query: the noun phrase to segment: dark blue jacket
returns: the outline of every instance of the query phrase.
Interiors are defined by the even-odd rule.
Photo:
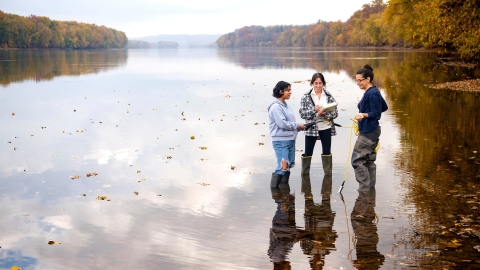
[[[365,133],[374,131],[379,125],[379,121],[381,117],[381,113],[387,110],[388,106],[385,101],[380,92],[374,85],[365,92],[362,98],[358,104],[359,113],[368,113],[368,118],[364,118],[360,121],[358,121],[359,130],[361,133]]]

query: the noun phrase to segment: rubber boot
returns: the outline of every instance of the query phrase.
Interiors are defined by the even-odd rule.
[[[280,183],[283,184],[287,184],[289,183],[290,171],[286,171],[282,178],[281,179]]]
[[[271,182],[270,187],[275,188],[277,188],[279,185],[283,177],[283,175],[279,175],[279,174],[272,173]]]
[[[332,175],[332,154],[328,154],[330,155],[322,155],[322,163],[325,176],[326,175]]]
[[[302,164],[301,175],[309,175],[310,171],[311,162],[312,156],[303,156],[303,154],[301,158]]]

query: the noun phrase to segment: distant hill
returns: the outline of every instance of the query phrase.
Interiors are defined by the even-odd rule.
[[[161,35],[133,38],[131,39],[145,41],[153,43],[163,41],[169,41],[178,43],[180,48],[191,47],[203,47],[216,46],[215,43],[221,35],[220,34],[216,35],[203,34],[197,35],[175,35],[159,34]]]

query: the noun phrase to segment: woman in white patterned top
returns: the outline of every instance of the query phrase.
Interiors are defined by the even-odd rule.
[[[338,114],[337,108],[331,111],[323,111],[323,108],[328,104],[336,102],[332,95],[325,89],[326,83],[323,74],[319,73],[315,73],[312,77],[310,84],[313,88],[303,95],[299,112],[302,119],[306,120],[307,123],[314,122],[318,123],[309,128],[305,133],[305,151],[302,157],[302,175],[309,174],[313,151],[317,140],[320,140],[322,144],[322,163],[325,175],[332,175],[331,137],[336,135],[335,125],[334,124],[333,119],[337,118]]]

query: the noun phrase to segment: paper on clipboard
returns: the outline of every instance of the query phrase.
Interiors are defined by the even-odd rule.
[[[338,104],[335,102],[331,103],[330,103],[324,106],[322,109],[323,112],[329,112],[335,110],[335,108],[336,108]]]

